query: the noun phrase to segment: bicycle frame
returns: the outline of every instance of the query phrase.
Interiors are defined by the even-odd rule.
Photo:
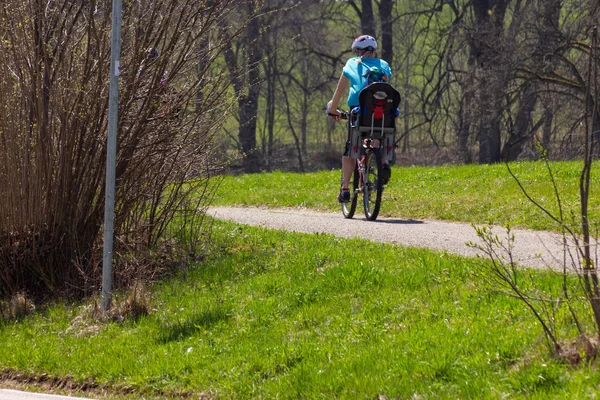
[[[352,218],[355,212],[359,194],[363,195],[363,203],[366,219],[372,221],[376,219],[379,212],[383,187],[382,181],[379,177],[382,166],[381,153],[381,146],[382,142],[380,138],[363,138],[360,155],[356,160],[356,164],[352,186],[351,199],[349,203],[342,203],[342,212],[346,218]]]
[[[354,172],[353,187],[350,202],[346,203],[342,203],[342,212],[345,218],[353,218],[356,208],[358,194],[363,194],[363,204],[366,217],[368,221],[373,221],[377,218],[380,208],[383,189],[383,182],[381,178],[382,162],[382,154],[381,149],[385,144],[385,136],[377,137],[368,136],[361,139],[362,143],[359,154]],[[342,112],[339,118],[348,120],[348,128],[352,130],[352,121],[350,118],[353,114]],[[373,181],[368,177],[373,175]]]
[[[379,150],[379,147],[374,147],[373,142],[378,139],[374,139],[365,138],[363,141],[363,149],[362,153],[360,157],[356,159],[359,173],[360,180],[359,193],[364,193],[365,178],[367,171],[366,162],[368,153],[375,150]]]

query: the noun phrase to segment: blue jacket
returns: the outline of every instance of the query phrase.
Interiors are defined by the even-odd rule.
[[[362,75],[371,67],[378,67],[386,73],[389,79],[392,75],[390,68],[387,62],[378,58],[363,58],[361,63],[359,56],[349,59],[343,69],[343,73],[349,80],[350,84],[347,105],[350,107],[359,106],[359,101],[358,96],[360,91],[364,88],[367,82],[367,78]]]

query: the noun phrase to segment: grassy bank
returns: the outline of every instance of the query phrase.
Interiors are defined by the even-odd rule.
[[[489,223],[541,230],[557,230],[557,225],[549,217],[526,199],[517,183],[504,164],[491,165],[472,165],[429,167],[393,167],[392,181],[385,188],[380,216],[461,221],[472,223]],[[336,199],[341,174],[338,170],[304,174],[278,173],[280,172],[229,177],[225,180],[216,199],[216,204],[279,207],[306,207],[320,210],[340,211]],[[553,213],[558,214],[558,203],[545,165],[540,162],[511,163],[512,170],[533,198]],[[551,165],[560,195],[564,213],[571,222],[571,213],[577,215],[579,204],[579,178],[581,162],[558,162]],[[598,184],[595,177],[591,185],[590,213],[592,222],[600,220],[600,196],[595,196],[593,189]]]
[[[573,369],[550,359],[539,327],[520,302],[486,289],[479,262],[444,254],[324,236],[276,232],[218,222],[214,225],[213,246],[205,263],[194,265],[176,279],[156,286],[148,299],[154,311],[138,320],[104,323],[85,318],[84,306],[56,305],[17,322],[3,323],[0,329],[0,366],[31,375],[68,376],[78,382],[95,382],[101,388],[117,388],[121,396],[131,391],[131,398],[161,398],[196,397],[199,393],[222,398],[376,398],[380,395],[384,398],[584,398],[597,391],[600,377],[592,366]],[[552,278],[536,273],[536,278],[549,283]]]
[[[266,398],[419,399],[561,399],[590,398],[600,395],[600,376],[594,363],[573,367],[552,358],[541,328],[522,303],[493,289],[486,272],[486,261],[329,236],[281,232],[214,221],[203,262],[184,266],[179,275],[144,291],[149,314],[133,319],[101,321],[90,311],[99,300],[78,304],[56,304],[41,308],[19,320],[0,321],[0,373],[21,382],[55,382],[55,386],[91,389],[88,395],[122,399],[205,398],[244,399]],[[409,218],[451,219],[460,221],[506,223],[533,228],[553,229],[549,221],[527,204],[503,165],[427,168],[394,168],[393,182],[386,188],[383,214]],[[335,200],[339,171],[301,175],[277,173],[225,178],[216,203],[339,210]],[[552,194],[540,164],[525,163],[513,165],[528,187],[551,205]],[[576,206],[578,171],[577,163],[560,163],[556,173],[565,205]],[[561,278],[539,271],[524,271],[523,282],[537,282],[545,292],[561,289]],[[572,321],[558,304],[553,317],[562,338],[575,337]]]

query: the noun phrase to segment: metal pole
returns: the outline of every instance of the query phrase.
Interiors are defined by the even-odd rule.
[[[107,145],[106,184],[104,227],[103,265],[102,276],[102,310],[107,312],[110,308],[112,291],[112,272],[114,225],[115,180],[117,139],[118,125],[118,86],[120,71],[120,54],[122,7],[122,0],[112,0],[112,23],[111,46],[110,75],[108,128]]]

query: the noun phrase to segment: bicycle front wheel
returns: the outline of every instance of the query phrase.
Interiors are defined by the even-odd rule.
[[[363,191],[364,197],[364,209],[367,220],[372,221],[376,220],[380,209],[382,193],[383,191],[383,183],[381,177],[382,166],[381,151],[378,149],[369,153],[365,165],[365,174]]]
[[[351,187],[351,195],[350,202],[346,203],[342,203],[342,212],[345,218],[349,219],[353,217],[355,213],[356,209],[360,183],[358,167],[359,166],[355,165]]]

